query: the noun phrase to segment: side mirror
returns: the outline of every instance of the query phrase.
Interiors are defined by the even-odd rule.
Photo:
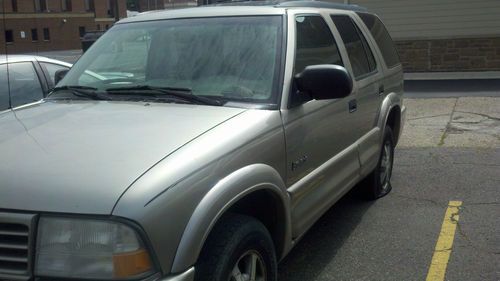
[[[69,71],[69,69],[60,69],[55,72],[54,79],[54,86],[58,84],[65,76]]]
[[[299,91],[309,93],[315,100],[333,99],[342,98],[348,96],[352,91],[353,87],[353,83],[352,79],[347,71],[344,67],[336,65],[315,65],[311,66],[308,66],[300,73],[295,76],[295,80]]]

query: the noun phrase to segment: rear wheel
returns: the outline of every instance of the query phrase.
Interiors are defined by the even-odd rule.
[[[263,224],[251,217],[241,215],[231,214],[221,220],[214,228],[208,238],[203,249],[196,267],[196,281],[277,281],[277,265],[273,242],[269,233]]]
[[[377,166],[372,173],[368,175],[364,181],[363,186],[365,186],[366,196],[368,199],[373,200],[377,199],[386,195],[392,190],[391,182],[390,182],[392,174],[393,167],[394,153],[394,140],[392,130],[389,126],[386,126],[382,145],[381,152]]]

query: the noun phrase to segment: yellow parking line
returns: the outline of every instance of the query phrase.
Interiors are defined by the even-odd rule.
[[[459,208],[462,204],[462,201],[450,201],[447,208],[438,240],[435,249],[430,268],[429,269],[426,281],[441,281],[445,280],[446,269],[452,249],[453,242],[459,217]]]

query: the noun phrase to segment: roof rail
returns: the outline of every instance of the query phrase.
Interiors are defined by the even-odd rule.
[[[319,1],[311,0],[299,0],[295,1],[284,1],[274,6],[281,7],[311,7],[318,8],[339,9],[343,10],[362,11],[367,11],[367,9],[363,7],[357,5],[351,4],[344,4],[328,2]]]
[[[363,7],[357,5],[351,4],[344,4],[327,2],[311,0],[250,0],[212,0],[213,2],[207,5],[224,6],[264,6],[287,7],[303,7],[336,9],[356,11],[367,11],[367,9]]]

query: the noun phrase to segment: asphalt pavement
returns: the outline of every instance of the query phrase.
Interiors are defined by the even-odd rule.
[[[445,216],[451,200],[462,202],[457,215],[449,218],[456,229],[448,239],[454,243],[447,249],[449,257],[446,261],[442,280],[473,281],[479,280],[496,281],[500,279],[500,98],[476,97],[462,97],[451,92],[448,98],[408,99],[404,102],[408,108],[408,120],[401,140],[396,150],[394,171],[392,181],[393,191],[387,196],[376,201],[363,201],[355,190],[344,197],[317,222],[279,266],[279,281],[334,281],[394,280],[401,281],[424,280],[440,280],[429,277],[432,263],[436,267],[434,256],[440,253],[435,246],[443,237]]]

